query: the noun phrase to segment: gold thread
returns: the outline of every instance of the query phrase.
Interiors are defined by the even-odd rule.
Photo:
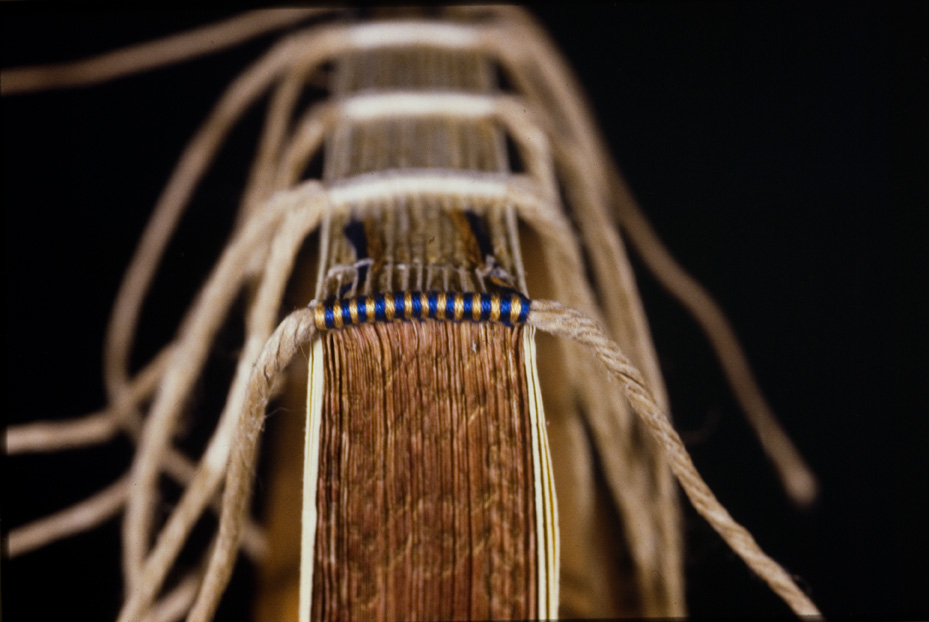
[[[420,318],[428,318],[429,312],[428,313],[429,305],[429,299],[427,293],[424,292],[420,294],[420,301],[422,309],[420,314]]]
[[[514,324],[518,323],[519,318],[522,312],[522,301],[520,297],[516,296],[511,296],[510,322]]]
[[[436,319],[441,320],[446,319],[446,315],[445,311],[446,307],[446,295],[443,291],[437,295],[437,306]]]
[[[394,319],[396,309],[395,308],[395,304],[393,296],[389,295],[385,295],[385,317],[387,321],[393,321]]]

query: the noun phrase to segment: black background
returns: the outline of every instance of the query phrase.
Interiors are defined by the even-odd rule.
[[[716,296],[734,324],[769,400],[821,479],[822,497],[813,508],[798,512],[786,501],[723,381],[710,349],[692,320],[643,271],[639,278],[678,424],[700,471],[725,505],[771,555],[794,573],[829,617],[929,618],[927,509],[929,492],[926,305],[926,125],[922,99],[929,60],[918,44],[929,22],[920,6],[902,4],[636,3],[540,8],[537,12],[579,73],[612,150],[645,210],[676,257]],[[228,82],[274,40],[272,35],[213,57],[87,89],[6,98],[2,101],[7,383],[6,422],[66,417],[93,411],[104,403],[99,371],[103,331],[118,282],[156,198],[184,144]],[[143,362],[165,341],[224,243],[262,116],[260,106],[249,114],[210,173],[171,247],[143,317],[136,362]],[[120,605],[116,519],[100,529],[13,561],[3,560],[3,607],[6,620],[111,619]],[[212,21],[223,15],[207,12],[73,10],[62,14],[45,5],[4,6],[2,27],[3,67],[72,59]],[[132,455],[128,442],[116,441],[101,448],[4,460],[2,524],[5,531],[81,498],[118,477]],[[689,508],[686,514],[688,605],[693,614],[785,615],[787,610]],[[243,564],[220,619],[242,619],[250,569]],[[231,362],[233,350],[215,355]]]

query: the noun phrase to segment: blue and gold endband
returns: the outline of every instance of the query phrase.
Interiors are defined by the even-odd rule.
[[[502,323],[509,326],[525,323],[530,310],[530,300],[517,293],[484,293],[434,292],[399,292],[391,294],[379,294],[343,299],[332,299],[316,307],[315,318],[317,329],[326,330],[367,323],[432,319],[436,320],[484,322]]]

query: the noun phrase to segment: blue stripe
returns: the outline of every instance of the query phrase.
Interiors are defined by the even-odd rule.
[[[487,321],[490,319],[491,311],[491,305],[492,295],[487,293],[481,293],[481,321]]]
[[[512,296],[501,296],[501,321],[506,325],[511,326],[512,324],[510,317],[511,310],[512,304]]]
[[[527,320],[530,308],[530,301],[527,297],[519,296],[522,305],[521,310],[518,321],[521,323],[525,323]]]
[[[466,211],[465,215],[471,227],[475,239],[478,243],[482,257],[493,256],[493,248],[489,237],[485,231],[480,216],[471,211]]]

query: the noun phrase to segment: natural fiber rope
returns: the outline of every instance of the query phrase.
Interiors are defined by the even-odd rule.
[[[100,411],[75,419],[64,421],[48,421],[12,426],[6,430],[6,448],[9,455],[24,453],[55,451],[104,443],[112,438],[121,430],[132,431],[141,425],[141,421],[130,415],[138,405],[155,391],[170,359],[170,346],[162,349],[129,383],[126,390],[122,393],[119,401]]]
[[[134,409],[155,391],[167,367],[171,350],[169,346],[164,348],[133,380],[122,402],[104,410],[78,419],[58,422],[42,422],[14,426],[6,430],[7,451],[10,456],[25,453],[58,451],[104,443],[120,431],[126,432],[132,441],[137,441],[142,427],[142,418]],[[122,509],[129,492],[129,486],[118,486],[118,482],[86,499],[60,511],[11,530],[9,534],[9,556],[13,558],[98,525]],[[176,449],[171,448],[160,466],[165,472],[182,486],[188,486],[197,470],[191,460]],[[259,528],[251,521],[245,530],[244,549],[253,560],[260,558],[264,549],[264,540]],[[218,499],[214,498],[211,507],[219,509]]]
[[[635,530],[635,525],[656,524],[659,520],[649,499],[654,493],[649,482],[650,476],[642,470],[641,454],[648,448],[634,445],[632,427],[636,420],[630,415],[623,415],[621,394],[613,387],[602,388],[594,362],[576,347],[567,349],[566,367],[573,374],[570,381],[587,414],[587,422],[598,445],[598,450],[605,467],[606,480],[613,493],[617,509],[629,534],[629,550],[637,569],[635,576],[643,596],[644,611],[650,615],[683,615],[682,602],[671,594],[663,595],[658,592],[657,581],[675,582],[673,577],[681,572],[680,561],[676,556],[658,557],[658,553],[676,544],[675,535],[664,533],[664,542],[657,542],[651,531]],[[576,278],[584,270],[580,251],[572,231],[565,220],[554,216],[561,212],[550,209],[526,209],[535,196],[529,192],[525,197],[511,192],[519,213],[545,240],[545,256],[555,295],[562,300],[568,300],[592,317],[601,317],[592,292],[586,280]],[[535,214],[552,214],[549,221],[538,219]]]
[[[161,383],[144,426],[131,471],[136,490],[129,501],[123,527],[125,545],[124,556],[124,568],[130,587],[134,586],[147,550],[151,521],[155,503],[154,490],[161,459],[167,448],[186,396],[205,360],[209,344],[228,308],[238,291],[243,277],[241,269],[249,252],[266,242],[265,238],[281,218],[283,206],[279,205],[277,210],[268,213],[262,221],[254,223],[249,235],[238,238],[234,244],[227,248],[211,281],[201,293],[194,309],[181,329],[178,343],[171,356],[171,362]]]
[[[51,542],[92,528],[118,513],[121,509],[129,492],[130,479],[125,476],[112,484],[71,507],[11,531],[8,540],[8,555],[13,558],[39,548]]]
[[[146,554],[159,467],[161,457],[167,449],[180,409],[204,362],[212,339],[226,311],[243,284],[245,267],[256,249],[268,244],[269,233],[275,230],[286,214],[306,203],[312,204],[319,191],[317,182],[309,182],[291,191],[279,193],[266,204],[265,208],[226,249],[181,330],[170,366],[163,379],[145,424],[131,472],[135,489],[128,502],[124,526],[125,551],[130,593],[137,587],[136,581]],[[144,590],[150,586],[140,586]]]
[[[307,36],[298,39],[308,46],[299,56],[301,61],[290,62],[287,42],[278,46],[235,82],[188,148],[159,202],[124,282],[114,312],[108,339],[107,384],[111,404],[121,404],[119,408],[112,406],[95,418],[75,423],[73,428],[59,428],[60,433],[51,429],[32,428],[31,435],[19,435],[20,439],[29,439],[23,447],[51,446],[53,438],[83,442],[79,437],[89,431],[101,442],[113,435],[105,416],[109,413],[119,414],[146,398],[130,393],[138,386],[137,379],[130,380],[127,371],[128,354],[140,307],[162,252],[196,183],[230,127],[250,102],[257,98],[286,67],[291,67],[291,77],[301,68],[308,70],[339,46],[332,43],[339,38],[334,36],[319,42]],[[582,180],[578,187],[584,199],[580,200],[582,227],[597,268],[598,294],[605,296],[611,310],[626,308],[629,304],[618,302],[610,293],[610,270],[615,270],[618,261],[616,249],[622,246],[607,233],[605,211],[597,204],[602,204],[603,198],[597,196],[597,192],[604,192],[605,169],[590,154],[605,151],[592,132],[589,116],[573,82],[562,83],[564,76],[558,77],[559,67],[564,64],[547,41],[529,28],[523,34],[528,33],[532,51],[513,54],[506,53],[510,48],[508,42],[499,38],[500,33],[505,33],[505,28],[498,26],[496,44],[492,35],[480,38],[480,42],[514,63],[541,69],[546,82],[554,91],[556,99],[569,114],[556,113],[561,122],[568,121],[572,131],[560,135],[552,132],[550,123],[546,123],[546,129],[552,137],[563,166],[578,172],[573,175]],[[554,332],[559,330],[585,344],[596,349],[601,358],[614,373],[625,374],[626,381],[621,381],[623,390],[631,395],[630,400],[637,409],[652,407],[657,417],[667,425],[670,435],[659,425],[650,428],[672,457],[671,464],[688,494],[698,508],[756,572],[762,575],[782,597],[775,584],[790,594],[789,586],[797,587],[787,578],[788,586],[771,566],[785,576],[784,571],[760,551],[751,536],[731,519],[696,473],[679,439],[648,392],[644,390],[641,375],[627,364],[616,346],[609,341],[590,320],[582,321],[576,312],[570,312],[554,303],[536,302],[531,321],[544,330],[544,325],[547,321]],[[247,400],[251,420],[250,424],[239,423],[258,427],[240,433],[245,435],[252,444],[251,454],[244,450],[241,455],[243,463],[233,458],[227,477],[227,493],[224,497],[222,524],[218,541],[211,558],[206,580],[198,598],[192,619],[209,619],[204,612],[214,610],[232,567],[247,512],[248,490],[241,487],[250,487],[255,447],[262,412],[275,375],[290,359],[300,343],[306,343],[312,336],[312,331],[302,327],[297,312],[290,328],[281,325],[262,352],[259,364],[274,372],[260,380],[252,374]],[[328,120],[316,120],[308,134],[307,147],[299,148],[295,139],[288,148],[281,148],[280,132],[287,126],[282,121],[291,112],[293,91],[285,78],[277,92],[269,111],[260,155],[253,166],[249,188],[243,203],[254,206],[276,187],[287,185],[284,179],[292,180],[297,171],[318,147],[320,138],[328,126]],[[150,500],[153,487],[151,474],[171,464],[174,451],[166,442],[163,432],[151,432],[159,428],[149,419],[140,447],[145,446],[147,466],[144,479]],[[541,181],[546,168],[544,150],[536,153],[528,152],[522,153],[534,177]],[[179,588],[164,598],[158,606],[176,611],[164,619],[171,619],[182,609]],[[540,91],[528,87],[527,91],[536,104],[531,107],[545,109],[545,98],[538,95]],[[207,499],[213,496],[202,491],[212,487],[196,487],[189,492],[190,498]],[[190,332],[198,342],[203,338],[210,339],[211,331],[201,326]],[[134,547],[145,554],[148,529],[143,529]],[[196,322],[190,318],[203,317],[194,312],[185,319],[183,333]],[[3,94],[9,93],[10,72],[3,72]],[[281,156],[279,160],[273,157],[275,152],[293,153],[296,146],[299,158]],[[188,374],[196,377],[195,365],[175,374],[175,378]],[[565,228],[557,226],[549,228],[549,235],[565,235]],[[229,505],[242,515],[229,524]],[[269,183],[271,169],[277,165],[277,183]],[[150,514],[135,510],[136,522],[141,515],[143,522],[150,519]],[[553,183],[547,179],[541,184],[550,194]],[[127,544],[134,537],[128,526],[125,530]],[[584,173],[592,158],[595,162],[592,173]],[[685,460],[667,448],[683,451]],[[193,347],[189,341],[188,346],[198,350],[206,345],[206,341]],[[220,308],[210,323],[225,314]],[[260,254],[266,247],[256,243],[255,248]],[[133,502],[140,506],[150,505],[152,501]],[[256,399],[262,403],[262,411],[256,411]],[[744,359],[735,363],[748,369]],[[710,330],[710,341],[719,340]],[[232,469],[237,469],[237,480],[233,480]],[[161,391],[168,391],[164,386],[172,384],[166,381],[161,387]],[[167,605],[168,598],[174,598],[172,607]],[[179,390],[176,394],[179,398],[187,391]],[[193,579],[189,577],[183,581],[185,586]],[[653,362],[646,356],[647,365],[651,366]],[[152,612],[151,608],[143,608],[139,611]],[[642,415],[646,423],[650,421],[649,416]],[[267,354],[270,347],[277,354]],[[769,441],[764,441],[767,450],[772,451],[768,446]],[[529,140],[529,146],[535,146],[535,141]],[[658,252],[664,251],[658,242]],[[134,571],[126,570],[130,578]],[[687,465],[693,472],[688,476]],[[127,516],[126,526],[132,522]],[[663,562],[674,564],[674,559]],[[252,225],[241,223],[247,229]],[[151,590],[157,594],[158,586]],[[614,319],[617,313],[609,313]],[[749,383],[753,382],[749,371]],[[585,369],[584,364],[576,369]],[[298,37],[288,41],[294,43]],[[269,307],[266,312],[273,314]],[[184,463],[192,468],[189,461]],[[239,491],[230,494],[229,490]]]
[[[141,306],[168,241],[172,235],[197,183],[233,124],[267,87],[280,71],[293,61],[294,52],[292,40],[286,40],[276,46],[234,81],[184,151],[156,205],[123,279],[112,310],[105,340],[104,381],[110,401],[116,401],[128,382],[128,358],[133,337],[135,333]]]
[[[593,128],[592,117],[566,64],[541,29],[527,15],[516,13],[513,23],[522,25],[521,48],[512,48],[503,43],[500,53],[513,70],[513,78],[541,75],[541,79],[523,79],[520,85],[536,104],[536,109],[548,114],[548,124],[561,165],[575,171],[567,176],[569,185],[575,179],[581,179],[579,190],[589,196],[591,192],[601,196],[601,204],[608,196],[610,186],[606,182],[607,170],[613,179],[619,177],[606,150]],[[790,495],[801,504],[815,497],[815,479],[783,432],[748,371],[747,363],[734,338],[720,347],[720,330],[713,325],[701,322],[721,359],[731,384],[738,395],[747,394],[755,400],[739,400]],[[616,305],[626,288],[611,287],[612,274],[630,272],[621,249],[622,244],[612,227],[606,208],[585,209],[578,219],[592,257],[600,291],[610,318],[615,321],[623,317],[623,322],[612,327],[622,330],[623,326],[636,325],[630,336],[646,353],[650,350],[647,323],[639,301]],[[657,362],[653,354],[644,358],[649,378],[660,391],[661,379],[657,372]],[[666,538],[674,540],[679,528],[667,521],[659,521]],[[674,505],[673,492],[664,480],[661,493],[668,508]],[[539,83],[548,84],[555,101],[542,96]],[[665,554],[675,555],[680,547],[669,546],[662,548]],[[689,309],[693,300],[685,290],[681,299]],[[517,70],[520,65],[533,68],[537,73]],[[574,204],[576,208],[585,208],[587,201],[582,199]],[[681,564],[667,556],[664,564]],[[599,269],[602,261],[611,256],[604,269]],[[658,253],[664,248],[658,243]],[[501,12],[513,14],[504,8]]]
[[[93,85],[126,76],[139,74],[150,70],[218,52],[266,33],[327,12],[332,9],[309,8],[253,11],[209,25],[141,44],[131,46],[74,62],[4,70],[0,82],[3,96],[61,88],[68,88]]]
[[[505,47],[502,51],[515,66],[523,62],[539,70],[562,110],[552,110],[536,97],[538,110],[548,112],[547,129],[559,137],[552,140],[558,156],[582,175],[591,175],[590,186],[609,193],[616,215],[649,269],[668,290],[695,317],[717,354],[728,382],[788,493],[796,503],[809,504],[817,495],[816,479],[783,429],[761,392],[741,348],[722,311],[704,289],[677,264],[651,228],[625,183],[602,140],[594,129],[592,113],[564,59],[542,29],[527,13],[506,7],[487,8],[510,21],[521,30],[524,46],[518,49]],[[595,210],[589,213],[596,223],[588,240],[594,257],[609,249],[614,233],[606,212]],[[525,87],[530,97],[536,89],[530,82]]]
[[[12,453],[28,451],[39,451],[45,448],[61,449],[63,445],[74,444],[85,445],[108,440],[117,429],[118,422],[125,412],[150,394],[156,383],[162,381],[162,373],[168,361],[166,349],[161,354],[158,360],[144,370],[133,381],[123,380],[116,406],[78,421],[50,424],[33,424],[9,430],[8,437]],[[73,530],[49,529],[49,526],[67,524],[74,525],[87,523],[67,519],[68,509],[45,519],[21,528],[35,546],[41,546],[52,540],[72,534]],[[90,499],[85,503],[74,507],[70,511],[83,517],[87,517],[87,508],[109,508],[105,513],[98,512],[95,522],[100,522],[120,507],[110,508],[112,504],[94,503],[95,499]],[[262,548],[254,527],[250,526],[247,541],[249,550],[254,554]],[[150,280],[159,253],[148,253],[148,260],[140,263],[149,266],[147,279],[140,280]],[[153,217],[148,229],[163,233],[167,227],[159,225],[166,220]],[[113,313],[122,320],[132,317],[133,313]],[[171,205],[171,201],[162,201],[156,213],[164,213],[164,205]],[[179,215],[178,208],[174,208],[170,219],[175,222]],[[189,168],[181,163],[177,170],[184,169],[190,179]],[[179,466],[181,470],[192,471],[185,459],[185,464]],[[192,146],[197,143],[196,138],[187,153],[199,151]],[[182,199],[172,204],[179,207],[184,203]],[[178,467],[167,469],[177,474]],[[136,429],[142,423],[135,418]],[[17,537],[19,529],[10,534]],[[162,248],[168,236],[163,236]],[[133,297],[137,298],[143,292],[137,292]],[[168,465],[178,462],[169,459]],[[224,109],[221,103],[216,110]],[[185,177],[176,174],[175,179]],[[227,100],[236,98],[227,95]],[[112,352],[113,348],[107,348],[107,352]],[[170,196],[170,192],[166,190],[165,195]],[[189,477],[181,483],[188,483]],[[172,449],[170,455],[177,454]],[[204,127],[211,126],[209,121]],[[230,88],[232,94],[236,89]],[[119,369],[125,365],[117,365]]]
[[[711,295],[675,261],[636,204],[619,175],[614,173],[611,177],[614,195],[620,208],[617,212],[620,222],[643,261],[659,282],[677,299],[701,326],[708,338],[737,400],[760,441],[763,449],[773,464],[784,488],[792,500],[801,505],[811,504],[818,496],[818,486],[816,478],[779,422],[759,387],[749,363],[727,318]]]
[[[593,349],[612,376],[621,386],[624,394],[663,450],[672,470],[694,507],[758,576],[762,578],[798,615],[821,615],[818,609],[784,569],[762,551],[748,531],[734,520],[716,498],[697,471],[679,436],[664,413],[659,409],[642,376],[597,324],[583,315],[556,302],[534,300],[527,323],[547,333],[570,338]]]
[[[191,571],[166,595],[152,606],[149,614],[142,618],[142,622],[175,622],[183,618],[189,610],[199,588],[202,578],[200,568]]]
[[[318,183],[309,181],[296,192],[282,194],[288,202],[297,203],[296,209],[280,222],[270,244],[271,250],[256,299],[250,311],[244,348],[217,429],[202,458],[197,473],[159,535],[154,549],[146,560],[138,588],[131,592],[120,616],[120,620],[135,620],[154,598],[191,530],[220,483],[225,470],[231,445],[231,438],[244,396],[247,380],[253,364],[272,329],[285,284],[293,265],[293,261],[306,234],[316,226],[322,214],[321,195]],[[229,266],[248,261],[249,252],[243,252],[238,260],[228,259]],[[221,267],[216,270],[217,280],[223,272]],[[243,233],[248,233],[251,227],[247,227]]]
[[[110,401],[116,401],[128,384],[128,366],[129,354],[141,307],[163,253],[197,184],[232,126],[244,112],[271,84],[285,69],[300,70],[309,73],[325,59],[353,45],[351,28],[342,26],[329,26],[311,29],[283,40],[247,69],[231,84],[185,149],[155,207],[122,281],[111,314],[104,345],[104,381]]]
[[[673,472],[696,509],[758,576],[762,578],[799,616],[820,615],[819,610],[782,567],[764,553],[746,529],[734,521],[700,476],[679,436],[664,413],[658,407],[641,374],[595,322],[574,310],[555,302],[534,300],[527,323],[547,333],[570,338],[592,349],[622,389],[624,394],[664,452]],[[277,329],[264,347],[251,375],[243,415],[239,420],[233,454],[227,474],[220,529],[203,585],[188,622],[208,622],[212,617],[231,574],[248,510],[258,445],[264,420],[264,412],[275,377],[290,361],[298,350],[309,343],[315,334],[315,303],[290,315]]]
[[[279,168],[277,161],[283,148],[293,115],[294,110],[306,79],[306,69],[298,66],[290,68],[280,80],[272,95],[266,112],[264,125],[256,154],[254,158],[237,217],[239,226],[277,189],[291,186],[274,185],[274,177]]]
[[[343,32],[325,32],[317,38],[318,46],[307,46],[306,42],[317,33],[310,32],[284,40],[248,69],[232,84],[186,149],[158,203],[124,277],[113,309],[105,343],[104,379],[112,402],[118,399],[128,383],[127,363],[129,351],[138,320],[140,308],[168,240],[171,236],[196,184],[234,122],[284,68],[302,66],[308,71],[336,47],[347,45]],[[144,483],[139,494],[131,498],[123,528],[124,553],[123,560],[124,573],[130,586],[134,585],[140,570],[148,538],[156,462],[152,461],[165,446],[166,431],[164,425],[152,437],[144,437],[133,467]],[[145,450],[147,442],[160,451]],[[241,273],[247,274],[247,264]]]
[[[315,304],[289,315],[277,328],[262,350],[251,374],[242,415],[239,419],[227,473],[219,531],[200,592],[188,618],[188,622],[210,622],[231,575],[249,506],[258,446],[264,423],[264,414],[275,378],[301,348],[309,343],[315,333]]]
[[[652,488],[644,481],[638,491],[623,481],[630,476],[628,470],[606,469],[607,479],[627,531],[627,541],[636,566],[644,610],[647,615],[684,615],[683,565],[677,493],[660,453],[647,447],[630,447],[622,452],[623,460],[637,470],[648,464],[655,483]],[[651,344],[647,319],[635,289],[635,281],[620,239],[609,222],[605,198],[592,183],[590,169],[598,164],[589,157],[575,161],[560,159],[561,178],[573,207],[580,234],[587,248],[597,294],[613,337],[621,341],[642,367],[662,404],[667,404],[656,355]],[[569,117],[576,112],[563,104],[574,102],[573,81],[563,61],[538,28],[525,16],[518,14],[518,18],[496,26],[495,51],[510,76],[538,112],[550,138],[556,160],[564,151],[564,145],[577,143],[577,120]],[[624,416],[620,410],[608,411],[600,408],[589,417],[595,432],[594,439],[600,455],[609,455],[611,443],[615,443],[615,418]],[[633,528],[650,508],[654,512],[646,519],[656,527],[647,533],[653,538],[642,539]],[[521,46],[508,45],[512,36],[520,40]]]

